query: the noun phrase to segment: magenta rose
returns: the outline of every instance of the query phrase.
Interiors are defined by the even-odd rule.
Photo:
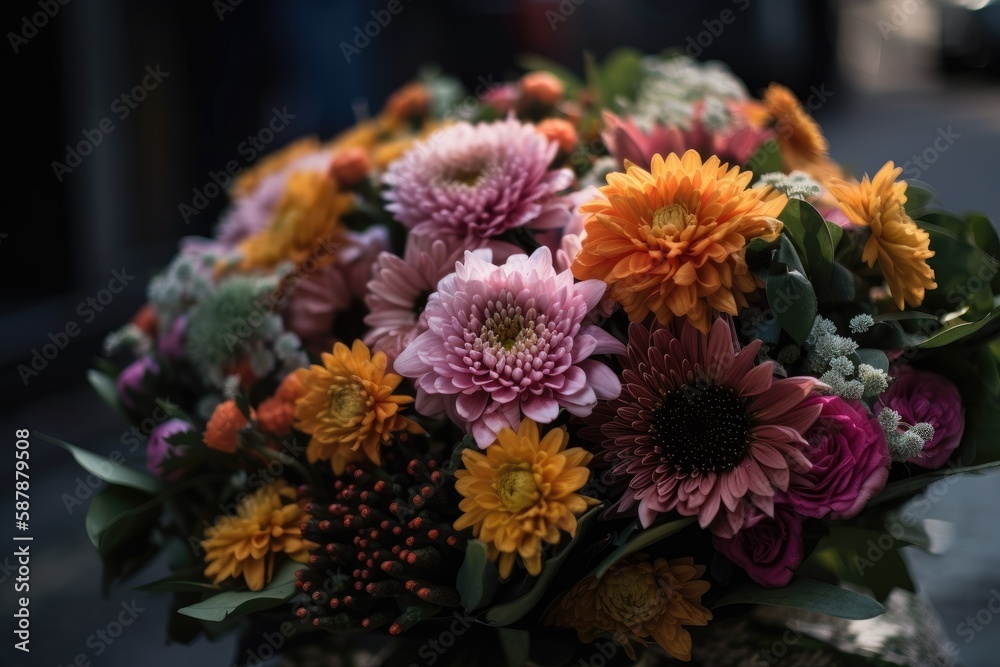
[[[193,425],[181,419],[174,418],[156,426],[150,434],[147,444],[146,452],[148,469],[158,478],[164,479],[162,466],[164,461],[169,458],[179,457],[183,454],[185,447],[172,444],[167,440],[176,434],[186,431],[196,431]],[[174,473],[168,477],[174,479],[178,475]]]
[[[731,561],[745,570],[753,580],[763,586],[771,588],[783,587],[789,583],[794,572],[803,560],[805,548],[801,535],[804,518],[797,514],[779,495],[775,497],[774,516],[770,517],[753,505],[747,511],[745,527],[728,539],[713,537],[713,545]]]
[[[800,515],[816,518],[847,519],[858,514],[870,498],[882,490],[888,478],[891,460],[884,432],[879,424],[861,401],[846,401],[836,396],[816,396],[806,400],[806,404],[822,404],[821,414],[814,424],[804,435],[809,445],[803,452],[813,465],[807,472],[792,473],[788,490],[789,502]]]
[[[908,366],[901,366],[894,370],[895,378],[881,397],[883,405],[899,413],[901,421],[911,425],[923,422],[930,423],[934,429],[934,437],[925,444],[920,454],[906,461],[930,469],[942,467],[960,443],[965,429],[964,409],[959,391],[951,381],[941,375],[928,371],[918,370]]]

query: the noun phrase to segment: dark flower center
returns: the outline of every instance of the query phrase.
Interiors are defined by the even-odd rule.
[[[744,400],[732,389],[715,385],[697,386],[685,385],[682,389],[666,395],[660,408],[654,411],[651,428],[651,438],[657,454],[681,473],[704,472],[722,472],[734,468],[745,456],[750,442],[751,425]]]

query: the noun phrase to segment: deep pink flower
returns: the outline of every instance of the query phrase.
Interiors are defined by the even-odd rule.
[[[701,527],[728,538],[743,527],[748,509],[755,507],[772,516],[774,493],[787,490],[791,471],[806,472],[811,465],[802,450],[808,445],[802,435],[813,425],[821,406],[804,402],[818,385],[814,377],[773,378],[773,362],[754,362],[762,341],[756,339],[740,351],[730,324],[721,317],[714,322],[707,338],[685,320],[675,331],[664,328],[648,329],[637,322],[630,325],[620,398],[598,405],[582,434],[603,446],[603,459],[611,464],[614,479],[629,485],[617,508],[630,512],[636,505],[641,525],[650,526],[661,513],[674,511],[698,518]]]
[[[374,264],[365,299],[369,312],[363,321],[371,328],[363,340],[375,352],[384,352],[391,362],[421,333],[427,329],[425,308],[429,295],[436,291],[438,282],[447,275],[455,271],[455,266],[464,256],[468,244],[460,237],[447,237],[436,240],[421,234],[409,234],[403,257],[383,251]]]
[[[557,193],[572,184],[572,172],[567,169],[549,169],[559,147],[538,133],[534,127],[512,119],[474,125],[463,122],[443,128],[415,146],[390,166],[383,178],[388,187],[385,197],[390,202],[387,207],[401,223],[416,232],[434,237],[453,236],[488,239],[522,226],[538,229],[562,228],[569,222],[570,212]]]
[[[297,277],[297,284],[292,292],[284,317],[287,328],[299,336],[307,349],[315,351],[328,351],[338,339],[334,335],[335,318],[363,300],[376,256],[388,247],[388,233],[384,227],[374,226],[360,233],[352,232],[348,234],[348,242],[338,249],[335,262],[311,272],[302,271]]]
[[[181,315],[172,322],[168,330],[159,337],[157,341],[157,350],[168,359],[179,360],[183,359],[185,354],[185,336],[188,320],[188,315]]]
[[[890,454],[883,430],[861,401],[846,401],[836,396],[816,396],[806,400],[807,405],[819,404],[822,410],[816,422],[804,435],[810,446],[803,451],[812,464],[811,470],[801,473],[793,473],[788,490],[789,501],[799,515],[816,518],[847,519],[858,514],[870,498],[881,491],[887,481],[891,464]]]
[[[489,250],[467,252],[455,272],[442,279],[428,301],[425,313],[428,330],[419,335],[394,361],[395,372],[414,379],[417,388],[416,409],[427,416],[445,413],[474,436],[480,448],[489,447],[503,427],[517,428],[523,416],[545,425],[557,418],[561,407],[578,416],[587,416],[599,399],[606,400],[619,395],[620,381],[608,367],[590,357],[596,354],[622,353],[624,346],[606,331],[583,322],[589,312],[597,306],[607,287],[601,280],[586,280],[576,284],[570,271],[556,273],[549,250],[541,246],[531,256],[513,255],[500,267],[489,262]]]
[[[149,435],[146,450],[148,468],[157,478],[164,479],[162,464],[168,458],[174,458],[183,455],[185,447],[172,444],[167,440],[176,434],[186,431],[196,431],[195,427],[188,422],[181,419],[173,418],[155,427]],[[173,479],[178,476],[174,474],[167,477]]]
[[[702,106],[697,106],[689,128],[655,123],[649,131],[645,132],[636,125],[632,119],[618,117],[609,112],[604,112],[605,129],[602,134],[604,142],[612,156],[621,162],[627,160],[640,165],[648,165],[654,155],[659,154],[665,156],[672,152],[682,156],[687,150],[696,150],[702,156],[716,155],[721,161],[734,165],[744,165],[763,143],[774,136],[771,130],[753,127],[739,116],[734,116],[734,124],[722,130],[714,131],[707,129],[701,120]]]
[[[964,409],[960,393],[955,385],[945,377],[933,372],[915,369],[909,366],[900,366],[895,369],[894,380],[880,397],[883,405],[899,413],[902,422],[911,425],[922,422],[930,423],[934,428],[934,436],[923,448],[918,456],[906,460],[909,462],[928,469],[935,469],[943,466],[960,443],[965,429]]]
[[[732,538],[726,539],[714,536],[713,545],[730,560],[746,571],[753,580],[763,586],[773,588],[787,586],[804,557],[804,543],[801,535],[804,518],[796,514],[791,507],[783,503],[780,494],[775,501],[773,518],[755,507],[748,510],[744,527]]]

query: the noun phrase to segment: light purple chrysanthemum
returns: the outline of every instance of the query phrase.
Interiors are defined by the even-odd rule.
[[[427,416],[445,413],[474,436],[480,449],[490,446],[503,427],[517,428],[523,416],[544,424],[555,420],[561,407],[578,416],[588,416],[598,401],[617,397],[621,388],[619,379],[607,366],[589,357],[596,354],[622,354],[625,346],[601,328],[583,323],[588,313],[599,304],[607,286],[600,280],[586,280],[575,284],[571,272],[556,273],[550,251],[543,246],[530,255],[512,255],[502,267],[490,263],[488,251],[466,252],[464,260],[456,265],[456,271],[440,281],[425,310],[428,330],[418,336],[394,361],[395,372],[414,379],[417,388],[416,409]]]
[[[570,210],[555,194],[572,184],[571,170],[549,168],[559,146],[536,131],[534,127],[512,119],[480,124],[458,123],[440,130],[418,144],[390,166],[383,179],[387,186],[388,208],[401,223],[414,231],[434,237],[455,236],[489,239],[523,225],[539,230],[564,227],[570,220]]]
[[[470,248],[462,237],[447,237],[443,239],[433,239],[421,234],[409,234],[403,257],[383,251],[374,263],[371,279],[368,283],[365,301],[369,311],[364,320],[370,328],[363,341],[376,352],[385,352],[391,364],[404,348],[427,328],[424,308],[431,293],[435,291],[440,280],[454,271],[455,264],[463,258],[465,250]]]

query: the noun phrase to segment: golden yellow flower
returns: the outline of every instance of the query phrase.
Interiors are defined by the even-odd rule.
[[[295,562],[306,563],[310,550],[318,546],[302,537],[301,527],[310,517],[304,509],[305,503],[297,498],[296,490],[282,479],[244,498],[240,504],[235,516],[223,516],[205,531],[205,539],[201,541],[207,565],[204,574],[218,584],[229,578],[243,577],[251,590],[260,591],[272,578],[277,553],[285,553]]]
[[[360,340],[356,340],[351,349],[342,343],[335,344],[332,354],[322,354],[323,364],[297,371],[305,392],[295,405],[295,428],[312,436],[306,452],[309,463],[328,459],[335,474],[341,474],[348,463],[369,460],[381,466],[381,446],[389,442],[395,432],[419,433],[423,430],[416,424],[400,414],[402,406],[413,402],[413,397],[392,394],[403,379],[398,375],[386,372],[387,356],[381,352],[371,355],[370,351]]]
[[[590,214],[585,223],[586,236],[571,268],[578,280],[601,279],[610,285],[608,295],[623,306],[631,321],[642,322],[651,311],[662,325],[677,317],[686,317],[704,333],[708,332],[713,310],[734,315],[748,305],[745,294],[755,291],[759,285],[745,263],[745,247],[753,238],[775,239],[783,226],[776,218],[788,199],[770,189],[747,189],[753,174],[721,163],[714,155],[703,163],[698,153],[692,150],[682,155],[654,156],[649,172],[626,161],[626,173],[608,174],[608,185],[599,189],[604,196],[581,206],[581,212]]]
[[[244,270],[256,267],[269,269],[284,261],[298,262],[310,255],[320,240],[337,237],[342,231],[339,218],[353,207],[353,199],[350,194],[339,192],[332,178],[324,172],[312,170],[295,172],[290,175],[284,192],[267,227],[244,240],[238,247],[243,257],[241,266]]]
[[[242,173],[235,181],[230,191],[234,199],[243,196],[257,189],[264,179],[282,170],[297,160],[320,150],[320,144],[315,137],[306,137],[297,140],[258,161],[253,167]]]
[[[827,143],[818,124],[802,107],[795,95],[786,87],[773,82],[766,90],[763,97],[765,107],[776,123],[777,140],[787,171],[801,169],[805,166],[819,162],[826,158],[828,149]]]
[[[542,550],[545,543],[554,545],[560,541],[560,529],[574,536],[577,524],[576,516],[599,501],[574,493],[587,483],[591,473],[586,467],[593,455],[581,448],[566,449],[569,437],[564,427],[553,429],[541,439],[537,424],[529,419],[523,419],[516,433],[508,427],[498,433],[497,440],[482,453],[472,448],[462,451],[464,469],[456,472],[456,489],[464,497],[459,506],[463,514],[453,525],[458,530],[472,527],[474,535],[487,545],[489,559],[499,560],[499,573],[502,578],[509,577],[518,554],[530,575],[540,574]]]
[[[934,271],[925,261],[936,254],[929,249],[930,240],[928,233],[918,227],[904,210],[906,183],[895,181],[903,170],[890,161],[883,166],[872,180],[866,174],[860,183],[850,183],[834,179],[828,186],[850,221],[857,225],[868,227],[871,233],[863,250],[862,258],[871,268],[877,261],[898,309],[903,309],[905,305],[918,306],[922,303],[926,290],[936,288]]]
[[[693,558],[682,558],[668,561],[662,558],[650,561],[644,554],[615,564],[599,579],[593,577],[578,584],[565,594],[546,619],[546,624],[575,628],[581,641],[592,642],[598,632],[609,633],[624,647],[629,658],[636,660],[632,640],[646,646],[650,638],[672,657],[685,661],[691,660],[691,636],[684,626],[705,626],[712,617],[711,612],[701,604],[701,596],[708,591],[710,584],[699,579],[705,572],[705,565],[694,565]]]

